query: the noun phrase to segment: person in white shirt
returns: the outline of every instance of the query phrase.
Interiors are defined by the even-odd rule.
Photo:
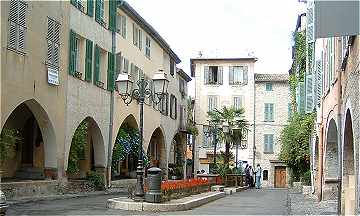
[[[262,168],[261,168],[260,164],[257,164],[256,171],[255,169],[256,183],[256,189],[260,189],[261,183]]]

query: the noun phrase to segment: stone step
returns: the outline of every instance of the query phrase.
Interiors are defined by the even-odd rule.
[[[211,191],[214,191],[212,192],[216,191],[223,192],[225,187],[221,185],[213,185],[215,186],[211,186]]]
[[[16,170],[15,177],[21,179],[26,179],[41,180],[45,179],[44,170],[40,168],[30,167],[21,167],[17,172]]]

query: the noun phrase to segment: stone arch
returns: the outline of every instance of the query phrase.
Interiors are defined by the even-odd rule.
[[[332,200],[337,198],[338,184],[339,163],[338,156],[338,132],[337,125],[333,117],[329,119],[327,126],[326,134],[325,163],[324,170],[324,174],[323,199],[326,200]]]
[[[180,132],[176,132],[172,139],[172,140],[168,149],[168,155],[167,153],[168,159],[168,168],[169,178],[173,178],[180,179],[184,178],[185,166],[185,153],[184,155],[185,148],[184,139],[181,133]]]
[[[106,162],[105,145],[102,133],[100,128],[97,123],[92,117],[88,116],[79,123],[78,124],[71,137],[71,143],[73,140],[75,134],[77,130],[83,123],[87,123],[86,136],[86,143],[85,147],[84,158],[80,159],[79,163],[80,172],[75,174],[68,175],[69,177],[76,178],[82,178],[86,177],[86,173],[91,170],[98,171],[102,173],[105,173]],[[73,143],[69,147],[69,153],[67,159],[66,157],[67,170],[70,168],[68,167],[70,154]]]
[[[136,172],[138,157],[137,152],[133,154],[128,154],[128,156],[123,160],[119,161],[112,159],[112,179],[125,178],[136,178]],[[113,145],[111,156],[112,156],[116,146],[115,145],[117,141],[120,130],[123,129],[127,130],[127,128],[129,128],[139,130],[137,121],[135,117],[131,114],[130,113],[123,121],[119,127],[116,134],[115,135],[115,139]]]
[[[161,168],[165,173],[166,171],[167,163],[165,138],[165,134],[162,128],[158,126],[153,132],[151,136],[147,150],[147,154],[149,158],[150,162],[150,166],[155,166]]]
[[[343,177],[343,188],[345,200],[344,201],[344,205],[343,209],[345,209],[345,214],[355,214],[355,206],[352,204],[357,202],[355,202],[356,179],[355,175],[354,144],[353,129],[352,116],[350,110],[351,109],[347,109],[345,115],[344,133],[343,148],[343,171],[342,169]]]
[[[3,176],[8,177],[12,177],[36,179],[41,179],[46,177],[57,178],[57,173],[55,170],[57,169],[57,150],[55,130],[48,114],[41,104],[34,99],[30,99],[21,103],[13,109],[11,113],[9,113],[3,126],[2,131],[5,129],[11,129],[19,131],[19,134],[22,138],[23,142],[16,144],[15,154],[14,158],[7,160],[7,164],[4,166],[10,166],[12,169],[5,169],[5,173]],[[51,176],[48,176],[51,170],[56,172],[51,172]],[[16,169],[13,168],[15,164]]]

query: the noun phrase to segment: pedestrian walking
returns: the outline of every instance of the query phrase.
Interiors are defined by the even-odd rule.
[[[260,164],[257,164],[256,171],[255,169],[256,183],[256,189],[260,189],[261,183],[262,168],[261,168]]]
[[[251,186],[250,176],[251,178],[250,171],[248,163],[245,168],[245,173],[246,181],[246,185],[248,185],[248,187],[252,187]]]
[[[251,188],[255,187],[254,175],[254,171],[252,167],[253,166],[249,166],[250,180],[250,186]]]

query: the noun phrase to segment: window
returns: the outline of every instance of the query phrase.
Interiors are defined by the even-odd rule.
[[[263,180],[268,180],[268,170],[263,170]]]
[[[24,53],[25,51],[25,44],[26,22],[26,12],[27,4],[22,0],[13,0],[9,2],[10,6],[9,11],[9,15],[8,22],[9,20],[8,39],[8,48],[10,48],[18,51]]]
[[[84,6],[81,0],[71,0],[71,4],[72,4],[81,11],[84,12]]]
[[[214,138],[213,136],[209,136],[209,132],[210,128],[208,125],[203,125],[203,147],[213,147],[214,145],[213,138]]]
[[[77,35],[75,38],[75,70],[76,72],[80,72],[80,39]]]
[[[265,109],[264,114],[265,118],[264,121],[269,122],[273,122],[274,120],[274,104],[270,103],[265,103]]]
[[[150,50],[151,45],[151,41],[149,37],[146,36],[146,42],[145,53],[146,57],[150,58],[151,54],[151,48]]]
[[[122,15],[118,15],[117,18],[117,24],[116,22],[117,28],[117,32],[124,38],[126,38],[126,16]]]
[[[171,95],[170,98],[170,117],[174,119],[178,118],[177,117],[177,100],[175,96],[173,95]]]
[[[230,66],[229,69],[229,84],[232,85],[238,85],[245,84],[245,86],[248,82],[248,68],[245,66]]]
[[[95,16],[95,20],[102,25],[106,24],[105,23],[104,20],[104,0],[96,0]]]
[[[234,96],[233,99],[233,107],[238,110],[239,108],[240,110],[243,106],[242,101],[242,96]]]
[[[127,73],[128,75],[129,71],[129,60],[125,58],[123,58],[123,73]]]
[[[48,46],[47,47],[47,63],[50,65],[58,68],[59,66],[59,56],[60,36],[60,23],[51,18],[48,18],[48,23],[47,42]]]
[[[170,59],[170,74],[173,76],[174,75],[175,63],[173,59]]]
[[[133,44],[139,48],[141,51],[142,47],[142,33],[141,29],[136,26],[134,22],[133,25]]]
[[[216,96],[208,96],[208,111],[212,111],[217,108],[218,103],[217,99],[219,98]]]
[[[265,86],[266,91],[272,91],[273,90],[272,85],[272,83],[266,83]]]
[[[204,73],[205,79],[204,77],[205,84],[212,85],[222,85],[223,81],[223,67],[221,66],[205,66],[204,69]]]
[[[264,134],[264,153],[273,153],[273,134]]]
[[[162,114],[167,116],[168,114],[168,107],[169,95],[167,92],[165,95],[164,93],[164,97],[161,99],[160,106],[160,111]]]
[[[186,88],[185,90],[186,86],[186,81],[184,79],[180,78],[179,79],[179,90],[183,98],[185,97],[186,93]]]

